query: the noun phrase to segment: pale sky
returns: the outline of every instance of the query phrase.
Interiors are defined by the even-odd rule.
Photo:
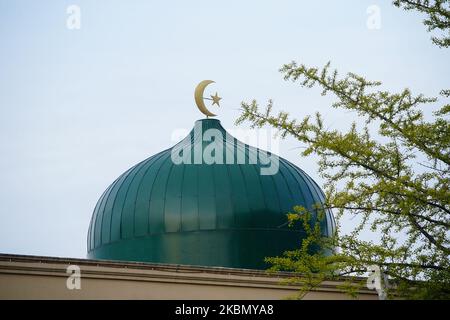
[[[124,1],[98,0],[94,1],[0,0],[0,171],[2,179],[0,186],[0,253],[86,257],[86,236],[91,214],[99,197],[112,181],[132,165],[174,144],[170,136],[178,128],[190,129],[196,119],[202,118],[193,101],[193,91],[199,80],[210,79],[217,81],[211,88],[223,97],[221,110],[216,110],[225,128],[233,129],[241,101],[257,98],[262,104],[272,97],[276,110],[284,110],[299,118],[320,111],[331,128],[345,128],[355,116],[330,107],[332,97],[321,97],[318,90],[308,90],[283,80],[278,70],[285,63],[295,60],[311,66],[322,66],[328,61],[342,73],[351,71],[383,83],[383,89],[397,91],[409,86],[413,92],[436,96],[441,89],[448,87],[450,70],[448,52],[433,45],[418,14],[393,7],[390,1],[336,0],[310,1],[235,1]],[[323,180],[317,175],[315,158],[299,158],[299,144],[291,139],[282,141],[280,154],[306,171],[322,186]],[[66,26],[68,5],[77,5],[81,10],[81,29],[69,30]],[[380,7],[380,29],[369,29],[367,9],[371,4]]]

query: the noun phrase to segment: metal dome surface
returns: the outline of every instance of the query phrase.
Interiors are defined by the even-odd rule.
[[[230,136],[216,119],[204,119],[195,122],[202,130],[215,129],[223,135],[223,139],[214,142],[222,146],[223,157],[227,151],[245,151],[245,164],[174,163],[172,157],[174,149],[193,148],[197,145],[203,151],[207,146],[193,129],[186,139],[169,149],[163,151],[135,165],[115,180],[101,196],[94,210],[89,228],[87,242],[88,258],[133,261],[258,269],[265,268],[264,257],[280,255],[283,251],[299,247],[303,232],[286,226],[286,214],[297,204],[311,209],[315,203],[323,203],[324,195],[316,183],[303,171],[288,161],[279,157],[279,169],[275,175],[260,175],[262,163],[251,163],[250,158],[261,150],[245,144]],[[334,232],[334,221],[331,211],[327,211],[322,229],[327,236]]]

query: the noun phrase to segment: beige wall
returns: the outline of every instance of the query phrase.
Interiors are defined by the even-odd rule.
[[[181,266],[75,259],[9,255],[0,255],[0,299],[236,299],[240,300],[251,299],[282,299],[294,296],[299,288],[282,284],[279,282],[290,275],[284,273],[269,275],[262,271],[221,268]],[[315,290],[308,293],[304,299],[349,299],[348,295],[340,292],[337,288],[345,279],[341,281],[327,281]],[[69,275],[65,269],[70,265],[78,265],[81,271],[81,289],[68,290],[66,284]],[[374,291],[362,290],[358,299],[378,299]]]

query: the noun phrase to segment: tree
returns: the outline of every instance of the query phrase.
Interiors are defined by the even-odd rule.
[[[432,42],[440,47],[448,47],[450,44],[449,23],[450,17],[449,4],[448,0],[394,0],[393,4],[398,7],[403,8],[406,10],[415,10],[425,14],[428,17],[422,22],[427,26],[428,32],[437,31],[445,34],[441,36],[432,36]]]
[[[426,120],[420,109],[424,104],[439,103],[438,99],[413,94],[408,88],[396,94],[380,90],[381,82],[368,80],[351,72],[341,78],[336,70],[331,71],[329,63],[322,68],[312,68],[293,62],[280,68],[286,80],[291,80],[306,88],[321,87],[323,95],[333,94],[337,100],[332,107],[353,111],[364,120],[362,125],[353,124],[347,132],[327,129],[321,115],[309,116],[300,121],[293,119],[286,112],[272,113],[272,100],[262,112],[257,102],[242,102],[242,113],[235,123],[249,121],[253,127],[270,126],[279,129],[283,137],[292,136],[306,146],[301,156],[316,154],[319,158],[319,173],[325,180],[326,203],[310,211],[298,205],[287,215],[290,223],[303,223],[307,236],[299,249],[286,252],[283,256],[266,258],[272,265],[272,269],[298,272],[302,277],[291,280],[304,284],[302,294],[327,278],[334,278],[344,275],[365,275],[370,264],[379,266],[392,284],[387,290],[388,297],[399,296],[409,298],[450,299],[450,245],[449,241],[450,219],[450,125],[447,118],[450,112],[450,105],[445,103],[434,114],[432,120]],[[431,30],[449,31],[449,1],[398,1],[393,4],[408,10],[418,10],[428,15],[424,23]],[[337,220],[337,232],[332,238],[324,238],[320,230],[320,223],[311,224],[312,216],[319,220],[325,207],[333,209]],[[340,224],[344,216],[354,216],[358,221],[350,234],[340,234]],[[365,230],[370,230],[380,235],[378,241],[363,241],[360,234]],[[433,37],[432,41],[440,47],[449,47],[449,36]],[[441,90],[443,101],[450,96],[450,90]],[[355,285],[350,283],[346,288],[354,293]],[[323,248],[317,252],[310,248]],[[334,254],[326,255],[332,249]]]

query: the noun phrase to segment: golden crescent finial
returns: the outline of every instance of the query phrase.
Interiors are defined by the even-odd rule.
[[[213,117],[217,115],[209,111],[205,105],[204,100],[205,99],[211,100],[213,101],[213,105],[216,104],[220,107],[219,102],[221,98],[219,97],[217,93],[213,96],[211,94],[211,99],[203,97],[204,91],[207,86],[212,83],[216,83],[212,80],[204,80],[199,83],[195,89],[194,95],[195,101],[199,110],[208,117]]]

